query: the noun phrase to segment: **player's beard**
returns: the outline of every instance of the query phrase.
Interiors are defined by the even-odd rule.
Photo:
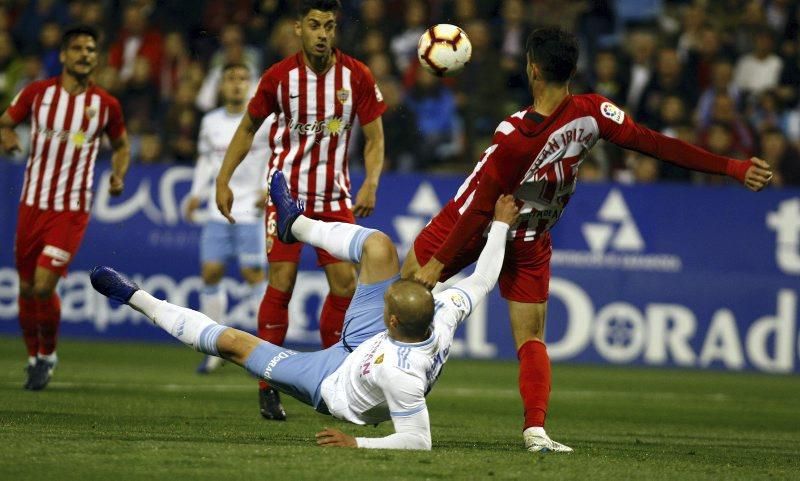
[[[90,67],[87,72],[80,72],[76,71],[76,69],[67,67],[66,70],[69,75],[73,77],[80,82],[85,82],[91,77],[94,72],[94,67]]]

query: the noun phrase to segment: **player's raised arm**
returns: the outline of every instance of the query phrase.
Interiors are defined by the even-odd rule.
[[[467,296],[468,306],[464,306],[463,313],[459,318],[459,322],[469,316],[474,305],[478,303],[493,289],[498,279],[504,260],[507,234],[510,226],[516,221],[519,211],[515,198],[511,195],[503,195],[496,201],[494,220],[491,226],[486,243],[477,261],[474,272],[467,278],[455,284],[451,289],[459,291]]]
[[[611,102],[597,95],[598,113],[595,117],[600,128],[601,137],[624,148],[636,151],[688,169],[700,172],[725,175],[735,179],[753,191],[759,191],[768,185],[773,175],[771,168],[764,160],[754,157],[749,160],[740,160],[717,155],[678,139],[669,137],[638,124]]]
[[[264,121],[264,118],[253,118],[248,111],[242,119],[225,154],[224,159],[216,180],[216,201],[219,211],[227,218],[230,223],[236,223],[231,214],[234,199],[229,184],[231,178],[236,169],[244,159],[248,153],[251,147],[256,133]]]

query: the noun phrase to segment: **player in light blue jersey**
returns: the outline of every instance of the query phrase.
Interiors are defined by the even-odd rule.
[[[204,286],[200,296],[200,311],[220,323],[225,323],[228,297],[221,285],[227,260],[236,258],[242,277],[252,288],[251,298],[255,312],[265,289],[266,232],[263,217],[266,187],[266,164],[269,152],[267,134],[257,135],[252,148],[230,181],[230,186],[238,199],[234,207],[237,223],[231,225],[215,207],[215,180],[223,160],[225,152],[244,113],[251,88],[251,72],[245,64],[231,63],[223,67],[221,90],[223,106],[206,114],[201,123],[198,145],[198,157],[189,201],[184,216],[191,222],[202,221],[196,213],[205,201],[209,207],[206,212],[200,243],[201,270]],[[197,370],[201,373],[208,373],[221,366],[222,358],[206,355]]]
[[[503,262],[508,229],[518,216],[518,209],[512,196],[501,197],[496,204],[495,219],[489,230],[486,244],[472,275],[435,296],[419,282],[399,279],[399,263],[395,247],[387,236],[379,231],[345,223],[316,221],[304,216],[302,203],[292,200],[282,174],[278,172],[272,176],[270,194],[278,212],[278,231],[284,243],[300,241],[325,249],[334,256],[360,265],[359,284],[345,318],[341,340],[330,348],[312,353],[302,353],[271,344],[247,333],[220,325],[203,314],[156,299],[109,267],[96,267],[91,274],[92,285],[102,294],[130,305],[182,342],[206,354],[222,356],[323,413],[361,425],[392,420],[396,433],[380,438],[352,437],[334,428],[317,433],[318,445],[368,448],[429,450],[431,446],[430,424],[425,398],[438,378],[448,357],[456,328],[495,285]]]

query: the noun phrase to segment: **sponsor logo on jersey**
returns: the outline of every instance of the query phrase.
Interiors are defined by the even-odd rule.
[[[349,122],[345,122],[343,118],[339,117],[333,117],[328,119],[307,123],[300,123],[293,119],[290,120],[289,129],[295,131],[301,135],[311,135],[321,133],[332,135],[338,135],[353,128]]]
[[[39,127],[37,130],[38,133],[48,139],[55,140],[62,142],[66,142],[71,139],[75,145],[79,147],[88,141],[86,132],[80,130],[75,132],[67,130],[55,130],[44,127]]]
[[[603,116],[610,119],[616,123],[621,125],[623,122],[625,117],[625,113],[619,108],[615,105],[609,102],[603,102],[600,107],[601,112]]]
[[[655,254],[645,253],[646,243],[622,194],[618,189],[612,189],[606,197],[597,213],[598,222],[585,222],[581,230],[589,251],[553,250],[552,265],[572,267],[632,270],[643,271],[678,272],[682,270],[682,261],[680,257],[669,254]]]
[[[350,90],[346,89],[340,89],[336,91],[336,96],[338,100],[341,104],[345,104],[349,98],[350,96]]]

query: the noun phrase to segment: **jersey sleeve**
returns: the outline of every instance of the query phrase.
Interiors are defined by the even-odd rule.
[[[105,132],[112,141],[119,139],[124,134],[126,130],[121,106],[119,102],[116,98],[109,96],[108,99],[108,120],[105,128]]]
[[[669,137],[640,125],[635,122],[621,109],[607,99],[595,94],[593,98],[595,111],[592,116],[597,120],[601,138],[627,149],[633,150],[687,169],[707,173],[728,175],[743,183],[745,174],[751,163],[750,161],[741,161],[711,153],[681,140]]]
[[[34,82],[21,90],[14,98],[6,111],[15,123],[19,123],[26,119],[31,113],[34,100],[40,89],[39,88],[38,83]]]
[[[248,103],[248,113],[254,119],[266,119],[270,114],[279,112],[278,97],[278,91],[279,83],[274,69],[270,68],[262,75],[255,93]]]
[[[431,441],[429,417],[424,395],[425,391],[425,385],[421,379],[411,374],[392,367],[393,372],[384,378],[381,384],[387,403],[395,430],[393,434],[380,438],[368,438],[360,437],[355,439],[359,448],[386,449],[406,449],[431,450]]]
[[[358,91],[356,92],[355,105],[356,113],[361,124],[365,125],[370,123],[379,117],[386,111],[387,107],[384,101],[383,96],[370,70],[365,65],[361,65],[360,80],[358,86]]]

